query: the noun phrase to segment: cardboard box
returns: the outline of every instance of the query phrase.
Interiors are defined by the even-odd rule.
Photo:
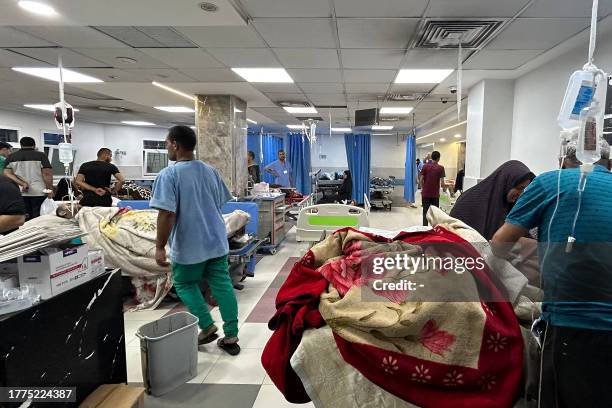
[[[65,249],[55,248],[47,248],[36,253],[23,256],[18,259],[19,281],[21,286],[29,285],[35,288],[42,299],[47,299],[64,292],[85,282],[90,279],[89,270],[89,261],[88,248],[87,244],[83,244]]]
[[[105,273],[106,268],[105,264],[104,253],[100,248],[95,250],[89,250],[89,265],[90,279],[93,279]]]
[[[135,387],[122,384],[106,384],[99,387],[83,401],[80,405],[81,408],[144,408],[144,399],[145,389],[141,387]]]

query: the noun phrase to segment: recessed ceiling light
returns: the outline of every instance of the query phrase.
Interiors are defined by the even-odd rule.
[[[373,125],[372,128],[372,130],[392,130],[394,127],[395,126],[387,125]]]
[[[318,114],[316,108],[312,107],[283,107],[283,109],[292,114]]]
[[[143,121],[122,121],[120,122],[127,125],[138,126],[156,126],[156,124],[154,123]]]
[[[247,119],[246,118],[247,122],[254,124],[257,124],[257,122],[248,118]]]
[[[394,134],[390,133],[374,133],[371,135],[378,136],[390,136]]]
[[[412,107],[384,107],[380,109],[379,113],[382,115],[393,115],[408,114],[412,112],[414,108]]]
[[[212,13],[217,12],[219,8],[216,4],[208,2],[201,2],[203,3],[199,3],[199,6],[203,11]]]
[[[163,84],[153,81],[152,84],[153,85],[165,90],[194,101],[196,100],[196,97],[192,95],[189,95],[185,93],[175,89]]]
[[[455,134],[454,137],[456,138],[460,138],[463,136],[460,134]]]
[[[284,68],[233,68],[231,70],[249,82],[256,83],[293,83],[293,80]]]
[[[156,109],[172,113],[194,113],[196,109],[186,107],[178,106],[156,106],[155,109]]]
[[[243,111],[237,108],[234,108],[234,112],[237,113],[242,113]]]
[[[21,8],[29,12],[40,15],[47,16],[53,16],[58,15],[54,8],[46,4],[36,1],[21,0],[18,4]]]
[[[429,84],[440,83],[450,75],[455,70],[451,69],[401,69],[398,74],[395,80],[395,83],[402,84]]]
[[[287,125],[287,128],[292,129],[306,129],[306,126],[304,125]]]
[[[48,111],[51,112],[55,112],[55,106],[50,104],[25,104],[22,106],[33,109]],[[75,108],[73,108],[74,113],[79,111],[79,110]]]
[[[446,140],[446,138],[440,138],[439,141],[441,142],[445,142]]]
[[[26,74],[57,82],[60,80],[60,75],[59,68],[55,67],[36,68],[28,67],[13,67],[12,70]],[[63,69],[63,79],[65,83],[100,83],[104,81],[94,77],[83,74],[67,69]]]
[[[117,56],[119,57],[115,57],[115,59],[121,62],[129,64],[136,64],[137,62],[137,60],[133,58],[124,56]]]
[[[345,127],[333,128],[332,126],[331,131],[334,132],[350,132],[353,130],[349,127]]]

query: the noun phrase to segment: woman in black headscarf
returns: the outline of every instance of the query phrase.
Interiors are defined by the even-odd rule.
[[[524,190],[535,177],[528,167],[519,161],[513,160],[503,164],[490,175],[475,186],[464,192],[458,199],[450,213],[452,217],[457,218],[476,230],[489,241],[494,234],[503,224],[507,215]]]
[[[338,201],[342,202],[343,201],[352,201],[352,179],[350,170],[345,170],[343,176],[343,182],[340,188],[338,195]]]

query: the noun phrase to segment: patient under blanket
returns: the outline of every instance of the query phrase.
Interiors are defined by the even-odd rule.
[[[136,305],[133,310],[154,309],[159,305],[172,287],[169,267],[160,267],[155,260],[155,244],[157,229],[157,210],[137,210],[101,207],[82,207],[76,216],[80,228],[89,234],[82,239],[93,248],[99,248],[104,251],[106,265],[121,268],[122,272],[132,278],[132,282],[136,289]],[[229,240],[249,222],[250,215],[242,211],[238,210],[231,213],[223,215]],[[72,223],[76,221],[48,215],[27,222],[29,225],[36,224]]]
[[[301,383],[299,374],[308,367],[296,352],[305,330],[327,325],[333,334],[337,350],[354,371],[387,392],[389,403],[394,398],[421,407],[512,407],[519,395],[522,383],[523,339],[510,297],[516,298],[516,293],[510,294],[502,281],[485,263],[483,268],[470,268],[464,273],[454,273],[442,268],[420,268],[415,274],[426,288],[420,298],[417,291],[378,290],[372,283],[376,277],[371,273],[374,257],[392,258],[396,255],[411,257],[432,256],[432,246],[445,243],[443,256],[455,259],[481,258],[481,254],[470,244],[448,229],[438,226],[433,231],[401,234],[393,240],[351,229],[340,230],[313,248],[295,266],[279,293],[276,302],[277,312],[268,325],[274,332],[263,353],[262,362],[272,380],[290,402],[307,402],[311,396],[314,400],[335,398],[332,394],[318,395],[313,383]],[[385,281],[390,282],[406,279],[405,270],[389,268],[379,276]],[[336,381],[338,372],[319,373],[326,384]],[[383,406],[380,399],[355,406]],[[360,390],[353,390],[355,400],[368,397]],[[445,297],[452,297],[461,294],[463,301],[444,301]],[[292,363],[296,363],[297,374],[293,371]]]

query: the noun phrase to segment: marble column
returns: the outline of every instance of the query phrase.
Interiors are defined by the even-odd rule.
[[[245,196],[248,182],[247,155],[247,141],[246,102],[237,97],[229,95],[197,95],[196,108],[196,124],[198,141],[197,148],[197,158],[214,167],[219,171],[227,186],[234,195],[240,197]]]

